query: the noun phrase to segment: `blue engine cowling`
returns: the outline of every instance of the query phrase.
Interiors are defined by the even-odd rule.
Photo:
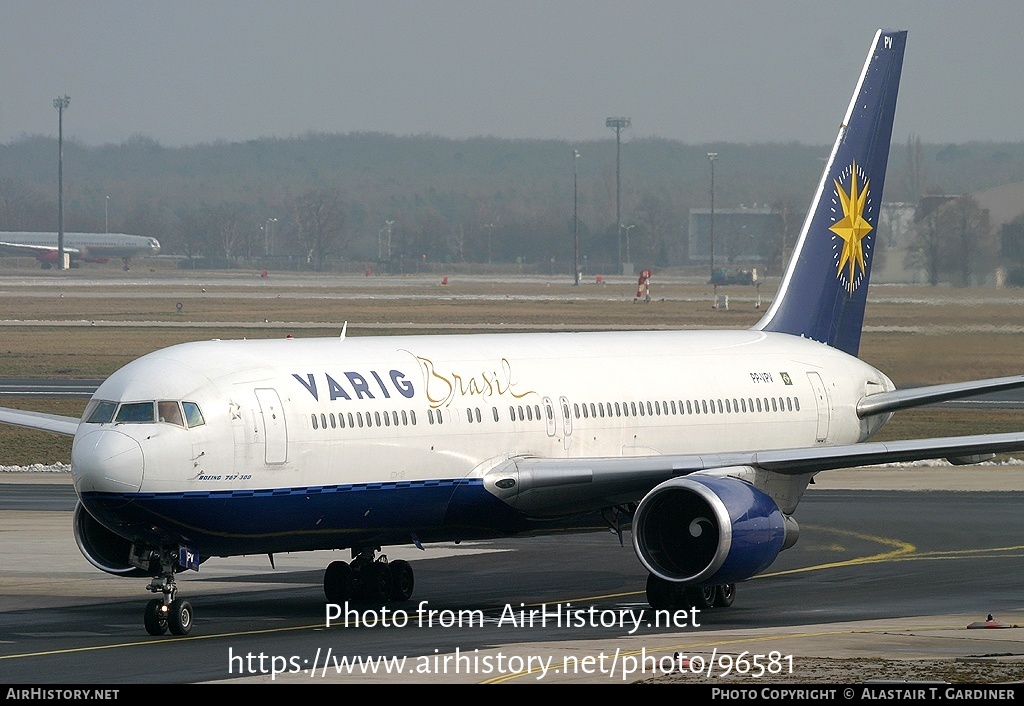
[[[704,475],[691,475],[666,481],[650,491],[638,505],[632,524],[633,545],[639,559],[652,574],[671,582],[689,585],[719,585],[745,580],[766,569],[783,549],[795,541],[786,542],[787,520],[773,499],[747,482],[733,478]]]

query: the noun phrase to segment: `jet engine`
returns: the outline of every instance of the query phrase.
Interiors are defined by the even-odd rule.
[[[669,480],[655,487],[640,502],[633,517],[632,532],[634,548],[639,559],[652,574],[670,582],[683,585],[720,585],[745,580],[766,569],[783,549],[795,543],[798,531],[795,521],[785,516],[772,498],[752,485],[737,478],[695,474]]]
[[[92,565],[101,570],[118,576],[135,577],[152,576],[156,574],[139,568],[131,563],[132,542],[114,533],[102,525],[89,514],[82,504],[78,503],[75,510],[73,523],[75,539],[82,554]]]

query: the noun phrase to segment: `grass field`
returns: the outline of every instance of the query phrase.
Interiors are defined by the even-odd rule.
[[[635,301],[636,284],[627,278],[576,286],[548,278],[451,278],[447,287],[434,277],[354,277],[296,276],[262,279],[250,273],[200,273],[156,275],[143,280],[127,275],[89,272],[87,276],[0,276],[0,377],[103,378],[139,355],[176,343],[213,338],[336,336],[346,321],[348,336],[550,330],[746,328],[758,321],[773,294],[771,285],[762,286],[760,309],[753,287],[722,287],[718,292],[729,296],[729,309],[712,309],[712,287],[687,280],[652,281],[652,302]],[[1024,292],[1013,289],[956,289],[902,286],[875,288],[869,301],[860,357],[888,374],[899,387],[1024,373]],[[898,414],[876,438],[902,438],[1017,430],[1024,426],[1024,413],[1004,410],[921,409]],[[0,425],[0,466],[70,461],[70,439]],[[5,398],[2,405],[76,416],[84,409],[85,400]]]

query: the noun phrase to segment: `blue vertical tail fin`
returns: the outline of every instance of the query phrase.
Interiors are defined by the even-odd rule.
[[[906,31],[877,31],[874,40],[777,295],[755,329],[793,334],[817,340],[854,355],[858,353],[887,163],[906,38]]]

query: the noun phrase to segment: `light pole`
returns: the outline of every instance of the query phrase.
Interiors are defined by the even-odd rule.
[[[109,234],[109,219],[108,219],[109,201],[110,198],[108,194],[105,198],[105,234]]]
[[[484,226],[488,231],[488,264],[492,263],[492,243],[493,229],[495,225],[494,223],[489,223]]]
[[[610,117],[606,119],[606,126],[615,130],[616,136],[616,223],[621,224],[620,153],[621,140],[620,136],[621,130],[631,126],[631,119],[627,117]],[[621,227],[618,233],[618,254],[617,254],[619,270],[621,271],[622,267],[622,254]]]
[[[573,155],[574,177],[574,287],[580,284],[581,275],[579,265],[579,244],[578,221],[578,186],[577,163],[580,156],[580,151],[573,149]]]
[[[268,218],[264,226],[265,246],[265,256],[269,258],[272,254],[271,224],[278,222],[278,218]]]
[[[63,125],[63,112],[68,108],[70,100],[68,95],[64,95],[53,100],[53,105],[57,109],[59,116],[59,136],[58,140],[59,148],[58,173],[58,257],[57,270],[64,270],[64,261],[65,257],[64,242],[63,194],[62,179],[62,166],[63,152],[62,148],[63,134],[62,123]]]
[[[710,212],[710,272],[712,281],[714,280],[715,268],[715,250],[714,227],[714,163],[718,156],[718,152],[709,152],[707,155],[710,163],[711,169],[710,202],[711,207]]]
[[[393,220],[386,220],[385,224],[387,232],[387,259],[389,263],[391,261],[392,253],[392,243],[391,239],[392,233],[392,227],[395,221]]]
[[[635,224],[631,224],[627,226],[620,224],[620,228],[625,228],[626,244],[626,263],[631,264],[632,262],[630,252],[630,246],[629,231],[633,228],[635,228]]]

